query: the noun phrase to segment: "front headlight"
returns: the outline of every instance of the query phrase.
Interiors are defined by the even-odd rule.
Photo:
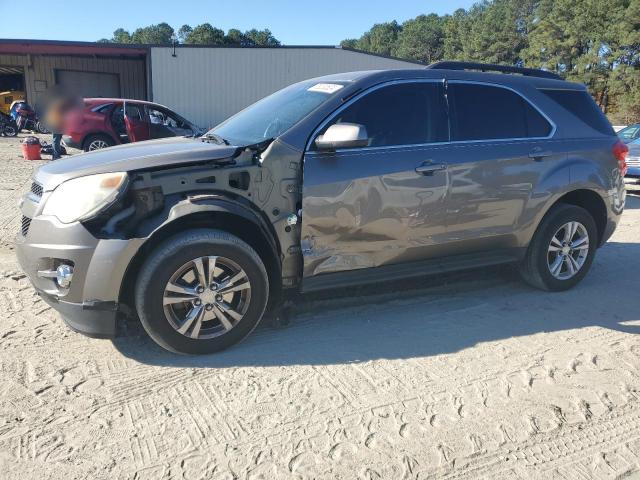
[[[123,172],[108,173],[92,175],[69,180],[59,185],[48,198],[42,212],[43,215],[52,215],[56,217],[63,223],[69,223],[91,217],[108,205],[114,202],[127,183],[127,174]]]

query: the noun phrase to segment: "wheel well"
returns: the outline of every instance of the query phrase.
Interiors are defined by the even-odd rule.
[[[588,211],[591,215],[596,223],[598,234],[598,245],[602,241],[607,223],[607,212],[605,202],[599,194],[591,190],[580,189],[570,192],[561,197],[557,203],[563,203],[578,206]]]
[[[263,231],[254,223],[238,215],[222,212],[201,212],[187,215],[169,223],[156,232],[138,251],[129,265],[120,288],[119,301],[135,311],[134,299],[135,283],[139,272],[144,262],[148,256],[158,245],[171,236],[189,229],[204,228],[223,230],[240,238],[252,247],[258,254],[262,260],[267,271],[271,293],[270,298],[278,298],[282,285],[279,260],[276,248]]]

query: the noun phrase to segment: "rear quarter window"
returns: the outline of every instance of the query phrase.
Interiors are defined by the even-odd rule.
[[[610,123],[587,91],[581,90],[540,89],[540,92],[544,94],[560,106],[578,118],[583,122],[595,130],[606,135],[614,135],[615,133]]]

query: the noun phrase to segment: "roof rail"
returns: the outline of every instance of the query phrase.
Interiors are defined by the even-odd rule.
[[[426,69],[459,70],[476,70],[484,72],[491,72],[514,73],[526,76],[545,78],[551,79],[562,80],[560,76],[552,72],[538,69],[490,64],[472,62],[452,61],[440,61],[427,66]]]

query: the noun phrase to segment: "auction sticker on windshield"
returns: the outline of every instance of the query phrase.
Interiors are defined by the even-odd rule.
[[[338,84],[324,83],[320,83],[308,88],[308,91],[313,92],[318,92],[330,94],[334,93],[339,90],[343,88],[343,85]]]

